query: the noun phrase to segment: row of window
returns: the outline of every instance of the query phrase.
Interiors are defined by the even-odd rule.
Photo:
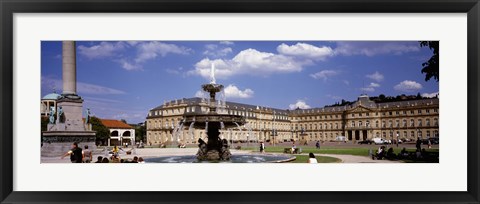
[[[388,138],[393,138],[398,136],[400,138],[410,138],[423,137],[422,132],[423,131],[410,131],[410,134],[406,131],[401,132],[397,131],[395,136],[393,131],[389,131],[389,136]],[[340,136],[342,134],[338,133],[310,133],[307,135],[311,138],[318,138],[318,136],[321,138],[325,135],[327,138],[330,134],[330,137],[336,136]],[[427,130],[426,133],[426,137],[428,138],[433,136],[434,137],[439,137],[439,131],[437,130],[432,130],[434,131]],[[387,138],[387,133],[388,132],[376,132],[375,137],[380,137],[380,133],[382,136],[382,138]],[[298,138],[298,135],[296,135],[296,138]]]
[[[337,114],[335,115],[327,115],[311,116],[295,117],[292,119],[297,120],[310,120],[331,119],[336,119],[341,118],[341,114]],[[409,115],[415,115],[415,110],[411,110],[409,111],[406,110],[402,111],[393,111],[381,112],[382,116],[390,116]],[[417,114],[423,114],[438,113],[438,108],[433,108],[435,109],[420,109],[416,110]],[[370,112],[366,112],[362,113],[363,112],[359,113],[351,113],[351,118],[362,117],[368,117],[370,116]],[[378,116],[379,112],[375,112],[375,116]]]
[[[395,126],[394,125],[393,120],[388,120],[388,125],[384,119],[382,122],[382,127],[384,128],[388,127],[422,127],[424,126],[423,119],[417,119],[417,123],[415,125],[415,121],[414,119],[410,119],[410,121],[409,126],[407,126],[407,119],[403,119],[401,125],[399,119],[395,120]],[[322,123],[317,124],[310,124],[306,125],[300,124],[298,127],[295,123],[294,128],[296,130],[307,130],[330,129],[338,129],[339,127],[339,123],[324,123],[322,126]],[[350,124],[346,124],[346,127],[371,127],[370,121],[368,120],[363,123],[363,121],[351,121],[350,126],[347,126]],[[425,126],[430,127],[428,126],[432,126],[431,120],[428,118],[426,119],[425,120]],[[434,118],[433,121],[433,126],[438,126],[438,118]],[[375,127],[378,128],[380,127],[380,123],[377,119],[377,121],[375,121]]]

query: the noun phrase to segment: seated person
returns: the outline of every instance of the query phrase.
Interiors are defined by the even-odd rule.
[[[401,155],[406,156],[408,156],[408,150],[407,152],[405,146],[401,151]]]
[[[102,156],[98,156],[97,159],[98,160],[94,163],[102,163],[103,157]]]
[[[385,156],[385,146],[381,146],[377,151],[376,157],[378,158],[376,159],[382,160]]]
[[[386,158],[389,159],[395,159],[395,156],[394,151],[392,147],[390,147],[387,152],[386,154]]]
[[[423,158],[420,150],[421,149],[417,149],[415,155],[416,155],[416,159],[422,159]]]

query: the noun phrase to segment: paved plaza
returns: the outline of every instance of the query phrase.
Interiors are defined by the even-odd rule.
[[[171,156],[194,155],[198,152],[198,148],[190,147],[192,148],[147,148],[135,149],[132,154],[128,155],[121,151],[119,156],[123,159],[132,159],[134,156],[146,158],[150,158],[162,156]],[[366,156],[345,155],[339,154],[319,154],[316,156],[325,156],[337,158],[341,160],[341,163],[399,163],[399,161],[381,160],[373,160]],[[42,163],[70,163],[69,158],[67,157],[63,159],[59,157],[42,157],[41,160]],[[93,160],[96,161],[97,157],[106,155],[102,149],[103,148],[99,148],[93,156]],[[232,154],[246,154],[253,152],[250,150],[239,150],[231,149]],[[372,144],[372,149],[378,147]],[[307,155],[309,154],[304,152],[302,155]],[[130,148],[123,148],[126,150],[130,150]],[[254,147],[251,144],[250,147]],[[346,145],[342,147],[346,147]]]

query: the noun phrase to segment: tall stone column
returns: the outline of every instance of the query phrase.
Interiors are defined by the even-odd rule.
[[[62,44],[62,71],[63,91],[62,95],[76,95],[76,56],[75,41],[63,41]]]
[[[84,145],[88,145],[90,150],[95,151],[96,147],[95,142],[95,131],[91,131],[84,123],[82,119],[83,100],[77,95],[76,88],[76,60],[75,41],[62,41],[62,72],[63,88],[62,97],[56,101],[57,107],[62,108],[64,120],[62,122],[58,121],[60,117],[57,117],[57,122],[54,124],[48,124],[47,131],[42,132],[42,139],[43,143],[41,151],[41,157],[58,157],[64,154],[71,148],[72,143],[76,142],[82,149]]]

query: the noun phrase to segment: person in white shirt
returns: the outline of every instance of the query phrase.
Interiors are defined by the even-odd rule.
[[[309,156],[308,163],[318,163],[316,158],[315,157],[313,153],[309,153]]]

